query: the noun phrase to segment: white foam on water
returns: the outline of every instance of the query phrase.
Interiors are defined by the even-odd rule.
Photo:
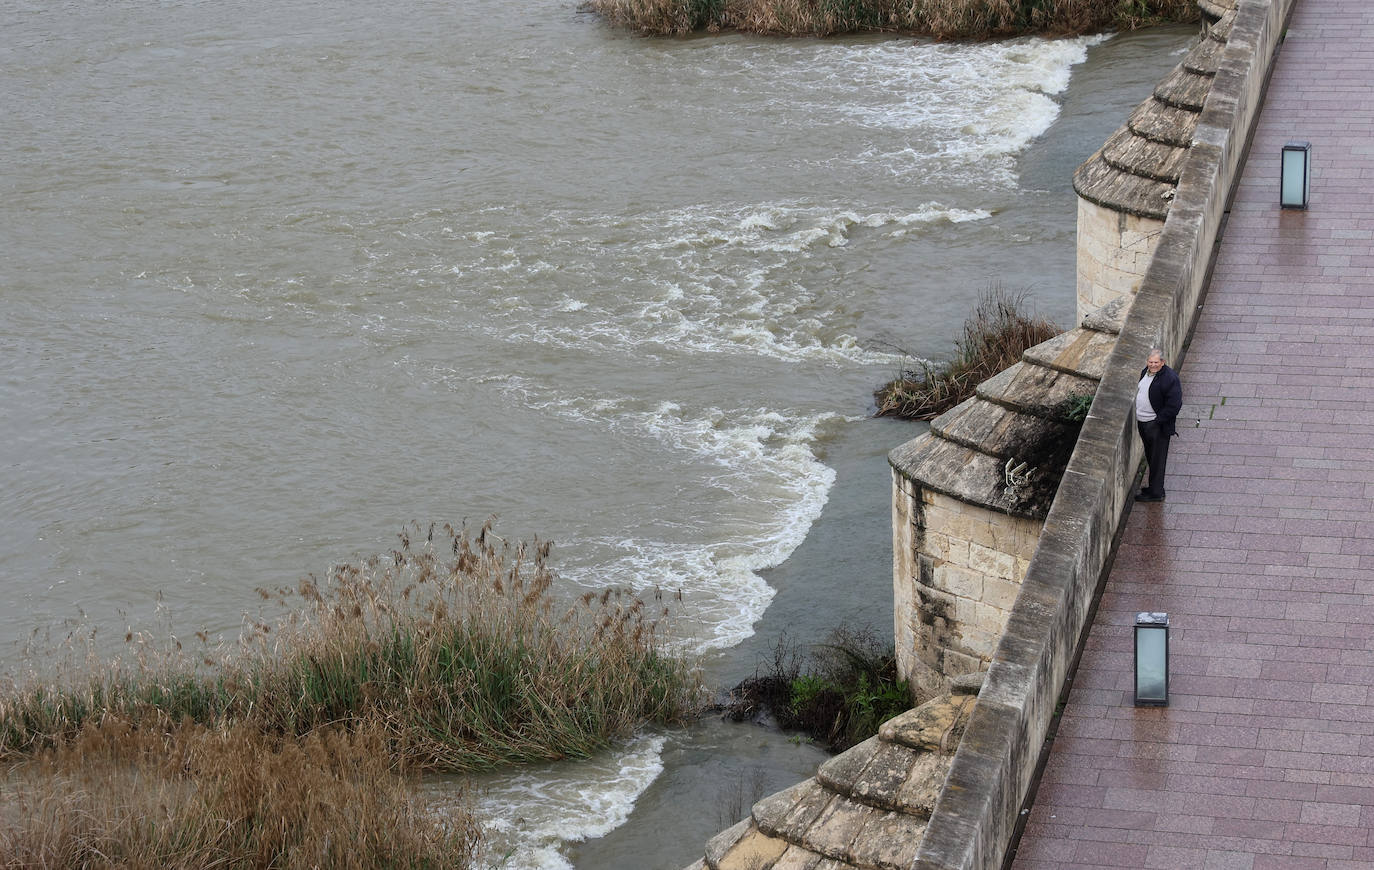
[[[808,103],[814,118],[835,118],[863,129],[908,132],[900,147],[878,144],[863,150],[857,158],[897,176],[935,172],[986,184],[1015,185],[1015,156],[1050,127],[1060,112],[1054,97],[1067,89],[1072,68],[1087,59],[1087,50],[1110,37],[1101,35],[1068,39],[1025,38],[981,43],[890,42],[854,45],[834,44],[816,46],[808,64],[812,77],[801,84],[803,105]]]
[[[818,460],[813,449],[823,425],[848,418],[831,413],[789,415],[765,409],[725,410],[713,407],[690,412],[669,401],[650,409],[636,409],[632,400],[561,395],[541,389],[525,379],[509,378],[505,385],[526,405],[584,423],[653,440],[672,449],[716,466],[720,471],[701,475],[699,487],[727,492],[735,512],[701,517],[683,516],[701,530],[694,540],[663,541],[641,534],[594,537],[581,542],[602,556],[560,566],[560,575],[586,588],[627,587],[637,592],[657,590],[682,598],[681,618],[690,624],[690,647],[696,651],[733,646],[749,636],[776,592],[757,573],[782,563],[801,544],[824,507],[837,474]]]
[[[561,851],[567,844],[604,836],[625,822],[639,797],[663,771],[662,750],[667,738],[660,735],[641,735],[620,748],[584,761],[522,767],[472,780],[471,788],[475,793],[475,812],[485,832],[489,864],[508,870],[570,870],[573,866]],[[431,806],[440,813],[444,810],[443,791],[433,788]]]
[[[796,283],[795,263],[819,247],[846,247],[860,229],[903,235],[929,227],[987,219],[991,212],[927,202],[912,209],[859,210],[779,202],[730,206],[703,206],[635,216],[599,216],[570,225],[557,218],[517,243],[563,245],[566,262],[554,276],[519,264],[540,261],[536,251],[524,256],[509,237],[477,240],[474,261],[443,266],[441,271],[483,281],[489,291],[480,298],[492,318],[484,331],[504,341],[597,351],[613,350],[653,356],[669,351],[752,355],[791,362],[818,361],[838,366],[899,364],[899,356],[866,347],[840,325],[847,319],[836,307],[844,303]],[[613,256],[617,273],[643,276],[604,286],[605,260]],[[563,289],[543,289],[552,281],[577,281],[576,299]]]

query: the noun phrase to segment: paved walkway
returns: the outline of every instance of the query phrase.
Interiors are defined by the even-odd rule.
[[[1282,49],[1195,337],[1181,371],[1186,399],[1170,458],[1167,503],[1134,505],[1014,866],[1016,870],[1086,867],[1257,870],[1374,868],[1374,4],[1371,0],[1300,0]],[[1167,610],[1172,622],[1171,706],[1165,710],[1131,706],[1131,624],[1139,610]],[[1312,141],[1314,170],[1310,212],[1282,212],[1277,208],[1280,146],[1292,138]]]

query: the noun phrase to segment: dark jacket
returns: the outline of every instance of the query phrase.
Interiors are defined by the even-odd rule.
[[[1165,364],[1155,376],[1148,390],[1148,398],[1163,433],[1168,436],[1176,435],[1176,418],[1181,409],[1182,401],[1181,383],[1176,373]],[[1144,378],[1149,370],[1142,368],[1140,377]]]

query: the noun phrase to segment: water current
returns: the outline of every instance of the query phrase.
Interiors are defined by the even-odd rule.
[[[807,639],[848,620],[891,632],[887,451],[921,429],[871,418],[871,391],[911,356],[942,358],[980,292],[999,284],[1066,326],[1073,318],[1074,201],[1069,176],[1172,64],[1191,34],[1179,27],[1109,38],[945,44],[886,37],[778,41],[731,35],[653,41],[616,31],[567,0],[329,3],[320,0],[55,3],[0,0],[0,485],[0,634],[5,670],[26,670],[26,647],[94,626],[114,636],[151,621],[233,635],[255,603],[254,588],[284,585],[343,560],[387,550],[404,523],[499,519],[502,536],[554,540],[555,567],[566,587],[682,591],[686,634],[722,686],[747,675],[783,630]],[[683,732],[650,733],[592,762],[516,771],[480,783],[484,807],[509,868],[682,867],[753,798],[811,774],[820,750],[754,727],[708,722]]]

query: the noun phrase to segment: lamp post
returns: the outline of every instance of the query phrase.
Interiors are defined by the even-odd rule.
[[[1290,209],[1304,209],[1308,207],[1310,187],[1310,161],[1311,147],[1309,142],[1301,141],[1292,141],[1283,146],[1281,152],[1281,179],[1280,202],[1281,208]]]
[[[1136,706],[1168,706],[1169,622],[1167,612],[1142,612],[1137,614],[1134,629],[1134,702]]]

